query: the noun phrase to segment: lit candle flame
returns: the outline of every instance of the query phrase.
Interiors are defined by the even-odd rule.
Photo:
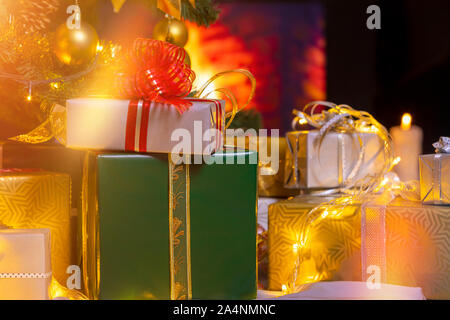
[[[402,117],[401,125],[401,129],[404,130],[409,130],[411,127],[412,117],[409,113],[405,113]]]

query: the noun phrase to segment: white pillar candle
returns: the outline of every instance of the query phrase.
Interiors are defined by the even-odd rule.
[[[390,131],[393,140],[395,156],[402,158],[396,166],[394,170],[402,181],[417,180],[419,179],[419,174],[418,157],[422,152],[422,147],[423,131],[419,126],[411,125],[412,121],[412,116],[407,113],[403,115],[401,125],[399,126],[392,127]]]

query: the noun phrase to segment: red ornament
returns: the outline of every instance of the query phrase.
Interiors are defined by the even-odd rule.
[[[134,43],[132,52],[130,56],[128,69],[126,73],[119,76],[119,91],[124,97],[132,99],[141,99],[158,102],[173,104],[181,114],[185,111],[193,104],[183,98],[187,97],[191,91],[193,82],[195,79],[195,74],[185,62],[186,52],[183,48],[159,40],[138,38]]]

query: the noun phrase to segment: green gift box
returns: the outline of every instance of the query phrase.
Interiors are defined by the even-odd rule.
[[[168,155],[126,154],[101,154],[91,158],[85,168],[90,171],[85,178],[85,210],[83,228],[83,240],[85,256],[84,280],[90,290],[89,295],[94,298],[111,299],[256,299],[257,281],[256,212],[257,202],[257,152],[226,149],[213,155],[209,159],[214,164],[173,164]],[[98,191],[98,199],[91,199],[95,193],[87,190],[95,187]],[[98,212],[95,208],[98,200]]]

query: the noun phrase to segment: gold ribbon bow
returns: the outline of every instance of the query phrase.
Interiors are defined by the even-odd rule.
[[[226,118],[229,118],[225,126],[225,130],[230,126],[236,115],[240,111],[247,107],[254,96],[256,88],[256,80],[251,72],[245,69],[234,69],[232,70],[224,71],[216,74],[213,76],[200,87],[195,95],[196,98],[202,98],[206,99],[211,93],[217,92],[223,94],[230,102],[232,106],[232,110],[226,114]],[[240,74],[246,77],[250,81],[251,85],[251,90],[248,98],[245,104],[240,107],[235,96],[229,89],[225,88],[218,88],[206,93],[204,93],[207,88],[216,80],[219,78],[234,73]]]
[[[66,139],[65,140],[66,130],[66,109],[62,105],[54,104],[50,111],[48,116],[46,120],[41,124],[30,132],[13,137],[9,138],[9,140],[12,140],[26,143],[35,144],[43,143],[55,138],[62,144],[65,145]]]
[[[347,105],[339,105],[325,101],[315,101],[306,105],[302,111],[293,109],[294,118],[292,124],[292,129],[297,130],[300,125],[308,124],[319,130],[319,134],[320,140],[318,146],[319,150],[325,136],[331,131],[346,133],[357,133],[361,149],[358,160],[344,184],[346,186],[338,191],[342,192],[356,194],[360,192],[367,193],[375,189],[382,179],[392,166],[394,160],[393,153],[392,140],[386,128],[377,121],[370,113],[363,111],[358,111]],[[355,180],[363,160],[365,149],[359,133],[375,133],[382,142],[384,154],[385,163],[378,173],[372,176],[368,176]],[[325,107],[326,109],[320,113],[314,113],[318,107]],[[357,189],[352,188],[357,185],[361,186]]]

